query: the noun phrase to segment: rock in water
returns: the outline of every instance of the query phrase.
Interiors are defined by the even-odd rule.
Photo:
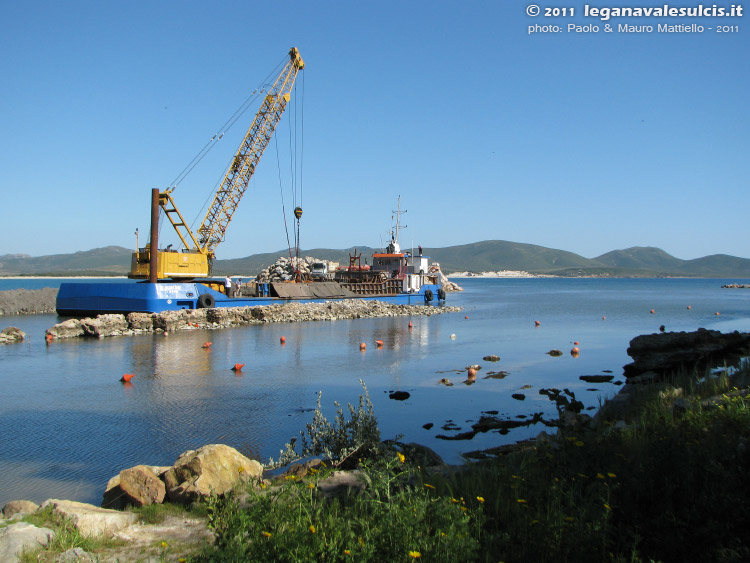
[[[0,332],[0,344],[21,342],[25,339],[26,335],[23,331],[15,327],[7,327]]]

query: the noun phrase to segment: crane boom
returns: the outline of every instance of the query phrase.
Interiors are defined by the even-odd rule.
[[[255,171],[257,165],[290,99],[292,90],[298,71],[305,67],[297,48],[292,48],[289,53],[290,59],[277,78],[263,102],[233,160],[198,231],[198,241],[200,249],[212,258],[216,246],[223,241],[227,227]]]
[[[289,52],[289,59],[271,87],[237,151],[231,164],[196,235],[189,228],[175,204],[169,189],[159,193],[158,204],[171,223],[184,247],[181,252],[151,248],[150,244],[132,254],[130,278],[148,278],[151,263],[154,258],[158,264],[157,278],[189,279],[209,276],[216,246],[223,241],[228,226],[282,115],[289,101],[298,72],[304,68],[304,62],[294,46]]]

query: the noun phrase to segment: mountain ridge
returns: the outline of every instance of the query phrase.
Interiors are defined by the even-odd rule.
[[[723,254],[716,254],[688,260],[679,259],[656,247],[634,247],[611,251],[594,258],[587,258],[572,252],[530,244],[498,240],[487,240],[474,243],[438,248],[423,247],[423,253],[439,263],[445,273],[469,271],[474,272],[508,270],[518,270],[535,274],[582,277],[718,277],[737,278],[750,277],[750,259]],[[109,276],[126,275],[129,269],[132,250],[118,246],[104,246],[84,251],[35,257],[22,254],[7,254],[0,256],[0,276],[47,275],[63,276],[86,275]],[[215,275],[241,275],[251,277],[280,257],[289,255],[289,251],[284,249],[275,252],[259,253],[241,258],[214,260]],[[364,245],[342,249],[317,248],[300,251],[301,255],[336,261],[345,265],[353,252],[361,253],[363,262],[378,250]]]

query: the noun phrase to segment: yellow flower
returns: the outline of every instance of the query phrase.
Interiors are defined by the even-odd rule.
[[[308,472],[309,471],[312,475],[316,474],[320,471],[314,468],[309,468]]]
[[[342,552],[346,555],[351,555],[351,551],[347,549],[346,549]]]
[[[308,482],[307,488],[309,489],[313,489],[315,488],[315,484],[311,482],[309,484]]]
[[[240,466],[239,468],[238,466],[238,473],[242,473],[244,470],[244,468]]]
[[[397,452],[397,456],[399,460],[401,463],[405,463],[405,456],[401,452]]]
[[[517,503],[522,504],[524,504],[528,502],[524,499],[517,499]]]
[[[361,536],[359,537],[358,538],[358,543],[361,545],[359,546],[364,546],[365,544],[365,543]]]
[[[597,473],[597,478],[602,479],[606,478],[605,477],[602,473]]]
[[[308,528],[311,533],[314,534],[316,533],[316,529],[314,525],[310,525],[309,528]]]
[[[187,558],[179,558],[178,561],[178,563],[187,563]]]
[[[415,559],[421,558],[421,553],[417,551],[409,551],[409,556]]]
[[[431,489],[435,489],[435,486],[431,485],[432,484],[425,483],[424,486]]]
[[[460,501],[454,498],[451,498],[451,502],[455,504],[458,504]]]
[[[166,541],[162,541],[160,544],[160,545],[162,549],[166,549],[168,547],[168,543]]]
[[[484,503],[485,499],[482,497],[481,496],[477,496],[476,498],[479,503]]]
[[[269,538],[273,535],[270,532],[264,531],[261,533],[267,538]]]
[[[325,468],[327,468],[327,464],[326,466],[325,462],[321,461],[320,465]]]
[[[604,508],[607,510],[611,510],[610,504],[609,506],[607,503],[604,503]]]
[[[610,472],[606,474],[608,475],[607,476],[611,478],[615,478],[617,474]]]
[[[286,475],[285,478],[285,480],[295,480],[296,478],[296,476],[294,475]]]

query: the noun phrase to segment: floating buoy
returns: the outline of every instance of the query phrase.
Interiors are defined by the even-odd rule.
[[[383,341],[381,340],[376,340],[375,343],[378,348],[382,348],[383,346]]]
[[[655,310],[653,309],[651,309],[650,312],[650,314],[655,314]]]
[[[50,333],[46,334],[45,339],[47,343],[51,342],[53,339],[53,337]]]
[[[120,381],[123,382],[130,382],[130,381],[134,376],[136,374],[125,374],[121,377]]]
[[[602,320],[606,320],[606,316],[602,316]]]
[[[465,319],[469,319],[469,316],[467,315],[466,314]]]
[[[580,352],[580,351],[578,347],[573,347],[570,352],[572,356],[578,356]]]
[[[692,306],[691,308],[691,305],[688,305],[687,308],[689,310],[691,310]]]
[[[579,346],[579,342],[577,341],[575,341],[574,344],[574,346]]]
[[[366,343],[362,342],[359,346],[360,351],[365,351],[366,349]]]
[[[286,340],[285,336],[281,336],[280,338],[280,342],[281,344],[285,344]]]
[[[540,321],[536,320],[538,321],[535,321],[535,326],[538,326],[536,327],[540,326],[541,322],[540,324]]]
[[[233,371],[237,372],[241,372],[243,367],[246,365],[244,364],[237,363],[230,369]]]
[[[472,367],[469,367],[467,371],[468,379],[472,380],[476,378],[476,369]]]
[[[413,326],[412,322],[410,321],[409,320],[408,327],[408,328],[412,328]]]
[[[211,348],[212,344],[212,342],[206,341],[202,346],[202,348],[206,349]]]
[[[720,313],[718,312],[715,313],[716,316],[720,316]]]
[[[450,339],[456,339],[456,335],[455,334],[451,334],[450,337]]]
[[[163,334],[164,337],[170,336],[169,335],[168,331],[164,331]]]

